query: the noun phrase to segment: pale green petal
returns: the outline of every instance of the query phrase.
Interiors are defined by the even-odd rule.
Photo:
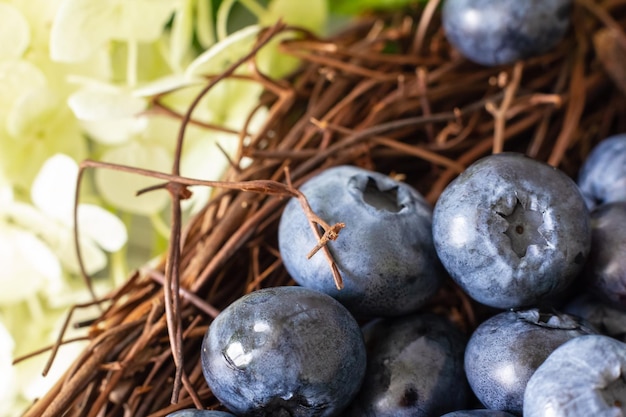
[[[165,26],[172,16],[174,12],[179,6],[180,0],[117,0],[125,6],[125,14],[123,24],[124,32],[116,34],[115,40],[135,39],[141,42],[148,42],[155,41],[162,33]]]
[[[68,100],[68,104],[89,136],[93,139],[101,143],[110,145],[123,143],[142,130],[145,126],[137,116],[146,109],[147,103],[145,99],[134,96],[128,91],[113,87],[87,86],[71,95]]]
[[[57,153],[64,153],[78,161],[84,159],[87,155],[87,141],[79,128],[78,123],[69,108],[63,104],[43,114],[39,119],[34,119],[29,128],[18,137],[0,134],[0,164],[6,176],[15,186],[28,190],[44,162],[51,156]]]
[[[71,224],[73,210],[75,198],[76,180],[78,173],[78,165],[73,159],[66,155],[62,154],[56,154],[47,160],[43,165],[37,176],[33,182],[31,189],[31,198],[36,207],[40,209],[43,213],[67,225]]]
[[[29,24],[25,17],[17,8],[10,4],[4,3],[0,3],[0,60],[16,58],[21,57],[31,41]]]
[[[170,50],[169,57],[170,65],[175,68],[182,69],[183,63],[185,59],[189,54],[192,47],[193,27],[193,2],[196,0],[183,0],[181,5],[174,15],[170,36]]]
[[[158,212],[164,208],[169,200],[168,193],[163,190],[154,191],[137,197],[136,192],[146,187],[163,182],[136,174],[118,172],[111,170],[99,169],[95,175],[96,184],[101,195],[111,204],[119,209],[133,213],[147,215]],[[110,150],[103,155],[102,161],[133,167],[143,168],[166,172],[170,172],[172,164],[172,156],[166,149],[160,146],[132,141]]]
[[[230,35],[221,41],[215,44],[195,59],[189,66],[186,71],[186,75],[192,79],[199,76],[206,75],[215,75],[220,73],[225,70],[229,66],[250,52],[256,41],[257,37],[261,30],[261,26],[257,25],[250,25]]]
[[[289,24],[301,26],[317,33],[321,32],[324,28],[328,17],[328,7],[327,0],[308,0],[305,2],[298,2],[291,0],[271,0],[267,8],[267,12],[259,19],[261,25],[271,25],[278,21],[279,19]]]
[[[87,121],[100,120],[110,120],[134,116],[145,110],[147,106],[146,100],[138,97],[133,96],[130,92],[113,86],[99,86],[91,85],[83,88],[70,96],[68,100],[68,104],[78,119]]]
[[[34,65],[24,60],[9,60],[0,62],[0,118],[5,119],[2,115],[6,115],[16,99],[29,90],[45,86],[46,84],[46,77],[42,71]]]
[[[87,121],[82,121],[81,126],[87,135],[96,142],[105,145],[119,145],[124,143],[131,139],[136,134],[140,132],[146,127],[141,118],[127,117],[127,118]]]
[[[2,290],[0,294],[0,304],[11,303],[20,301],[33,295],[44,285],[46,280],[60,279],[61,271],[59,261],[49,247],[33,234],[9,225],[4,226],[0,228],[0,265],[4,266],[0,270],[0,286]]]
[[[40,237],[53,236],[57,234],[61,227],[58,223],[54,221],[32,205],[21,202],[14,202],[5,208],[6,217],[14,224],[25,230],[37,233]]]
[[[204,0],[196,0],[196,33],[198,41],[202,48],[207,49],[215,43],[214,22],[212,7],[210,3]]]
[[[181,88],[187,87],[191,85],[197,85],[204,84],[204,82],[199,80],[191,80],[183,74],[177,73],[175,74],[171,74],[157,79],[151,82],[145,84],[133,90],[132,94],[136,97],[149,97],[168,92]]]
[[[49,243],[52,249],[60,261],[66,271],[76,274],[80,273],[75,246],[74,234],[68,227],[61,230],[56,234],[54,244]],[[102,270],[106,267],[108,261],[104,252],[90,239],[83,237],[82,232],[79,227],[81,254],[87,274],[94,274]]]
[[[25,138],[31,138],[41,137],[42,132],[44,132],[64,104],[56,93],[45,87],[34,88],[20,95],[14,102],[7,116],[6,124],[8,133],[20,140],[25,140]]]
[[[305,2],[296,2],[292,0],[272,0],[268,6],[267,11],[260,19],[260,23],[264,25],[271,25],[280,19],[289,24],[303,27],[310,30],[315,33],[323,33],[325,28],[328,17],[328,5],[326,0],[308,0]],[[293,39],[296,35],[293,33],[286,33],[278,36],[270,42],[261,50],[257,56],[257,63],[260,70],[270,76],[278,78],[286,76],[297,68],[299,60],[286,54],[279,52],[279,43],[287,39]]]
[[[86,0],[66,0],[63,1],[52,25],[50,37],[50,55],[53,60],[64,62],[77,62],[87,59],[98,49],[104,46],[112,37],[112,31],[119,30],[117,26],[119,17],[122,13],[122,7],[118,1]]]
[[[71,62],[81,61],[88,58],[92,53],[112,40],[148,42],[156,40],[161,34],[165,25],[170,18],[177,5],[177,1],[165,0],[64,0],[52,25],[50,40],[50,52],[53,59],[58,61]]]
[[[90,204],[80,204],[78,208],[78,217],[79,229],[82,237],[91,239],[103,249],[109,252],[114,252],[120,249],[126,242],[128,237],[124,223],[118,218],[106,210],[98,206]]]

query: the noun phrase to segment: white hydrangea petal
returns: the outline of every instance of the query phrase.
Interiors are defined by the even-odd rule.
[[[182,0],[182,4],[176,12],[174,16],[173,22],[171,27],[169,43],[169,61],[171,66],[177,69],[181,69],[185,59],[189,54],[192,45],[193,29],[193,18],[194,0]]]
[[[168,193],[162,189],[136,197],[136,192],[149,186],[163,182],[154,179],[131,173],[124,173],[112,170],[99,169],[95,174],[95,180],[99,191],[105,200],[117,208],[132,213],[143,215],[148,215],[159,212],[165,207],[169,199]],[[125,144],[105,152],[102,157],[102,161],[128,166],[155,170],[165,172],[169,172],[171,168],[173,157],[165,148],[159,145],[143,143],[136,141],[131,141]]]
[[[50,245],[65,270],[76,275],[80,273],[80,269],[77,256],[73,231],[69,229],[63,229],[56,235],[54,244]],[[79,228],[81,235],[79,240],[80,244],[81,254],[87,274],[94,274],[102,270],[106,267],[108,260],[104,252],[96,243],[82,235],[82,232]]]
[[[196,84],[204,84],[204,82],[197,80],[190,80],[185,74],[177,73],[165,76],[145,84],[133,90],[133,95],[136,97],[151,97],[159,94],[166,93],[181,88]]]
[[[13,187],[2,177],[2,173],[0,171],[0,219],[6,213],[7,209],[14,201],[14,196]]]
[[[51,27],[50,40],[50,55],[53,60],[64,62],[77,62],[89,58],[94,52],[105,44],[112,36],[111,31],[118,29],[116,15],[119,15],[121,6],[118,1],[84,0],[64,0],[61,5]]]
[[[0,270],[0,286],[2,290],[0,294],[0,304],[11,303],[23,300],[33,295],[44,285],[46,280],[60,279],[61,269],[58,259],[48,246],[33,234],[9,225],[0,228],[0,265],[4,266]]]
[[[32,232],[45,241],[54,241],[55,236],[65,227],[48,216],[47,216],[38,209],[30,204],[19,202],[13,202],[6,210],[6,214],[13,224],[18,226],[23,229]]]
[[[66,155],[62,154],[56,154],[47,160],[42,166],[31,187],[31,198],[36,207],[49,216],[66,224],[70,224],[75,200],[76,180],[78,173],[78,165],[73,159]]]
[[[151,42],[157,40],[161,35],[165,26],[171,18],[176,9],[179,8],[180,0],[117,0],[125,6],[124,12],[125,12],[123,23],[124,31],[121,33],[117,33],[115,39],[119,40],[132,39],[142,42]]]
[[[126,228],[123,222],[117,217],[108,211],[98,206],[90,204],[80,204],[78,208],[78,219],[79,229],[81,236],[91,239],[103,249],[109,252],[115,252],[122,248],[128,239]]]
[[[92,139],[97,142],[104,145],[119,145],[129,141],[132,137],[141,132],[145,129],[145,121],[140,117],[128,117],[116,119],[89,121],[82,121],[81,125],[86,134]]]
[[[166,23],[177,6],[177,2],[169,0],[64,0],[61,5],[52,26],[50,37],[50,53],[53,60],[68,62],[78,62],[86,59],[110,40],[149,42],[156,40],[161,34]]]
[[[45,86],[47,81],[45,75],[38,67],[31,63],[23,60],[9,60],[0,62],[0,115],[6,115],[16,99],[22,94],[32,89]]]
[[[17,98],[14,102],[7,116],[6,124],[8,133],[20,140],[38,137],[37,133],[44,131],[45,126],[51,122],[62,103],[58,95],[47,87],[39,87],[26,92]]]
[[[145,99],[133,96],[130,92],[118,88],[102,86],[90,85],[79,90],[70,96],[68,100],[68,104],[78,119],[87,121],[100,120],[112,120],[120,118],[125,118],[137,115],[146,109],[147,103]]]
[[[221,41],[215,44],[197,57],[188,67],[185,73],[191,79],[204,75],[216,74],[220,73],[229,66],[250,52],[256,41],[257,37],[261,30],[261,26],[257,25],[250,25],[233,33]]]
[[[13,5],[6,3],[0,3],[0,60],[16,58],[21,57],[31,42],[31,37],[29,23],[21,12]]]
[[[196,0],[196,21],[195,25],[196,29],[196,35],[199,43],[203,49],[207,49],[213,45],[216,40],[213,32],[214,26],[214,20],[212,8],[212,4],[203,0]]]

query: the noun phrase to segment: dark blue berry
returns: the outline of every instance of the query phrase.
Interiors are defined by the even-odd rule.
[[[592,230],[592,241],[591,250],[583,277],[593,292],[610,304],[618,308],[626,310],[626,201],[621,202],[606,203],[597,207],[591,212]]]
[[[368,359],[366,375],[361,390],[346,414],[352,417],[423,417],[436,415],[467,406],[469,392],[463,368],[463,357],[466,339],[454,325],[442,317],[432,314],[416,314],[408,316],[375,320],[364,328]]]
[[[201,357],[204,376],[215,397],[234,413],[240,416],[259,416],[325,417],[335,416],[345,408],[359,389],[365,370],[366,362],[364,341],[360,328],[348,310],[330,296],[303,287],[274,287],[253,292],[235,301],[220,313],[210,326],[203,341]]]
[[[554,350],[533,375],[528,382],[524,397],[523,417],[553,417],[622,416],[626,415],[626,344],[604,335],[588,335],[572,339]]]
[[[341,222],[347,225],[341,231],[337,240],[329,242],[328,246],[343,278],[345,288],[338,290],[335,286],[328,262],[320,251],[309,260],[307,254],[317,242],[298,200],[293,199],[287,204],[280,220],[278,235],[280,252],[286,269],[296,282],[303,286],[329,294],[337,299],[356,315],[367,317],[393,316],[410,313],[421,307],[439,288],[443,273],[432,242],[432,209],[418,192],[407,184],[396,181],[385,175],[352,166],[340,166],[325,170],[302,185],[300,189],[317,215],[329,224]]]
[[[562,40],[570,24],[572,0],[446,0],[443,5],[442,20],[447,39],[467,58],[477,63],[490,66],[510,63],[542,53],[552,48]]]
[[[563,308],[563,312],[580,317],[594,327],[600,333],[617,339],[626,343],[626,311],[612,307],[596,297],[588,293],[584,293],[570,300]]]
[[[580,171],[578,181],[579,186],[585,198],[589,208],[592,209],[596,206],[605,203],[621,201],[626,201],[626,134],[619,134],[608,138],[596,145],[583,164]]]
[[[575,182],[562,172],[544,163],[516,153],[503,153],[485,157],[470,166],[446,187],[435,206],[433,220],[433,238],[439,258],[452,277],[468,295],[483,304],[504,309],[539,305],[550,302],[556,296],[563,293],[581,271],[590,249],[591,231],[589,212]]]
[[[527,383],[534,372],[554,349],[572,338],[596,332],[577,318],[566,314],[541,312],[537,309],[520,311],[512,311],[500,313],[481,323],[471,336],[465,352],[465,367],[469,383],[476,396],[487,408],[507,411],[516,414],[521,414],[523,405],[524,391]]]

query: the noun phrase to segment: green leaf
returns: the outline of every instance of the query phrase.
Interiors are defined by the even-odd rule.
[[[414,4],[426,3],[429,0],[361,0],[357,1],[351,0],[331,0],[329,3],[331,13],[343,15],[357,15],[372,10],[390,10],[399,9]]]

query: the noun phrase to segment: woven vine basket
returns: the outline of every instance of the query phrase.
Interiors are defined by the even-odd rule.
[[[91,342],[64,377],[26,412],[25,416],[158,417],[183,408],[222,408],[205,383],[199,361],[201,341],[213,317],[239,296],[263,287],[293,284],[283,267],[277,247],[277,224],[284,204],[302,182],[330,165],[353,164],[394,176],[416,187],[433,205],[443,188],[473,161],[492,152],[519,151],[556,166],[573,177],[592,146],[609,135],[626,130],[626,0],[576,0],[572,26],[561,44],[542,55],[507,66],[488,68],[466,61],[448,43],[440,26],[439,0],[389,15],[363,16],[346,30],[328,39],[319,39],[303,31],[278,24],[259,35],[259,47],[284,31],[299,31],[301,38],[283,43],[282,50],[303,60],[299,71],[285,80],[273,81],[256,71],[252,78],[266,88],[259,105],[269,108],[269,118],[260,131],[249,138],[242,131],[240,151],[209,204],[181,227],[179,204],[196,182],[177,176],[176,170],[159,175],[173,199],[171,247],[158,264],[150,263],[130,276],[126,284],[101,301],[102,313],[90,328]],[[447,315],[468,334],[487,313],[448,282],[426,309]],[[224,73],[208,75],[207,90],[222,78],[233,77],[237,66],[254,64],[254,52]],[[240,169],[243,157],[250,163]],[[182,123],[194,121],[186,115]]]

